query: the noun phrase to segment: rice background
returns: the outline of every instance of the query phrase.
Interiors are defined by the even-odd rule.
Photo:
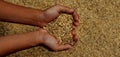
[[[54,5],[58,4],[70,7],[76,10],[79,15],[79,26],[77,29],[77,34],[79,38],[78,42],[77,43],[74,47],[75,48],[66,51],[54,52],[50,51],[42,46],[39,46],[27,49],[11,54],[5,57],[120,57],[120,0],[5,0],[5,1],[19,5],[32,8],[44,10]],[[72,18],[70,15],[63,14],[54,21],[50,23],[45,27],[43,28],[45,29],[50,33],[55,36],[56,36],[56,38],[60,40],[60,43],[67,43],[71,41],[71,36],[70,32],[71,28]],[[37,27],[27,25],[11,23],[4,22],[0,22],[0,36],[3,36],[13,34],[17,34],[29,32],[34,31],[39,28]]]

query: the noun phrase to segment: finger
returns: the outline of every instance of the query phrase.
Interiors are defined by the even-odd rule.
[[[48,37],[50,38],[46,38],[48,39],[43,43],[53,50],[56,51],[64,50],[72,48],[72,46],[68,44],[63,45],[59,45],[58,41],[56,41],[58,40],[53,37]]]
[[[73,14],[74,21],[77,21],[78,23],[79,17],[79,16],[75,10]]]
[[[66,45],[61,45],[59,46],[55,49],[53,50],[58,51],[66,50],[72,48],[72,46],[68,44],[64,44]]]
[[[55,6],[55,7],[58,11],[58,12],[62,13],[66,13],[71,14],[73,15],[74,21],[78,21],[79,17],[79,14],[78,16],[77,12],[70,8],[65,6],[59,5]]]
[[[74,35],[73,37],[73,41],[76,43],[78,40],[77,35]]]
[[[72,15],[74,20],[74,25],[78,26],[79,24],[79,16],[76,11],[75,11],[72,9],[68,7],[60,5],[57,5],[56,8],[57,9],[59,13],[67,13]]]
[[[59,13],[66,13],[71,14],[75,11],[74,10],[68,7],[60,5],[57,5],[56,8],[57,8]]]
[[[75,43],[78,41],[78,38],[75,32],[73,32],[72,36],[73,34],[72,38]]]
[[[74,20],[73,25],[74,26],[76,26],[76,28],[79,24],[79,22],[75,22]]]
[[[74,35],[76,35],[76,27],[74,26],[72,26],[71,34]]]
[[[74,26],[72,26],[72,31],[71,32],[74,43],[75,42],[79,41],[78,40],[76,33],[76,27]]]
[[[73,20],[74,20],[73,24],[76,26],[80,25],[79,24],[79,17],[77,13],[75,11],[73,14]]]

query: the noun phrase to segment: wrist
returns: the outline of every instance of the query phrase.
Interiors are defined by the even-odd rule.
[[[33,44],[31,45],[35,46],[43,43],[42,38],[42,33],[38,32],[40,31],[34,31],[36,32],[32,32],[31,35],[32,39],[31,39]]]
[[[36,46],[43,43],[42,38],[42,32],[38,31],[35,31],[33,32],[22,34],[24,37],[23,37],[25,41],[26,39],[25,43],[26,41],[29,42],[29,46]]]
[[[42,27],[46,25],[45,20],[45,18],[44,11],[34,9],[36,10],[33,12],[32,20],[34,25]]]
[[[38,44],[43,44],[44,43],[44,39],[46,35],[47,31],[43,29],[39,29],[39,30],[34,32],[33,34],[35,43]]]

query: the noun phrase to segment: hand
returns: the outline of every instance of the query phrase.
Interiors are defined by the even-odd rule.
[[[61,5],[58,5],[54,6],[44,11],[43,14],[44,15],[43,22],[46,24],[44,26],[48,24],[46,23],[48,23],[54,20],[62,13],[71,14],[73,17],[75,25],[78,25],[78,14],[72,9]]]
[[[39,41],[37,41],[45,45],[55,51],[65,50],[68,49],[72,48],[72,46],[70,44],[60,45],[58,40],[54,37],[49,34],[46,30],[40,29],[39,30],[40,34],[37,36],[39,37],[37,37]],[[40,35],[41,35],[41,36],[40,37]]]
[[[61,5],[57,5],[55,6],[54,6],[44,11],[43,12],[44,18],[40,21],[43,21],[39,23],[43,23],[43,26],[47,25],[48,23],[56,19],[61,13],[65,13],[70,14],[73,16],[73,21],[74,19],[72,29],[71,34],[72,32],[74,42],[77,42],[78,38],[77,40],[76,32],[76,28],[78,25],[78,21],[79,17],[77,13],[75,13],[77,12],[72,9]]]

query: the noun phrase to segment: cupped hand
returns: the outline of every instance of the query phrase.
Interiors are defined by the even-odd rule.
[[[50,48],[51,50],[56,51],[66,50],[71,48],[73,47],[69,44],[65,44],[63,45],[59,44],[59,42],[54,36],[50,35],[47,31],[43,29],[39,29],[39,33],[37,39],[37,41],[46,46]]]
[[[48,9],[43,12],[45,17],[44,20],[45,23],[43,24],[48,25],[46,24],[54,20],[62,13],[64,13],[69,14],[73,16],[73,21],[71,34],[73,35],[73,41],[76,42],[77,42],[78,38],[76,34],[76,28],[79,24],[79,20],[78,22],[79,17],[76,11],[68,7],[66,7],[61,5],[58,5],[54,6]]]
[[[44,21],[46,24],[54,20],[62,13],[68,14],[72,15],[74,20],[74,23],[77,27],[78,23],[78,17],[79,17],[75,10],[72,9],[68,7],[60,5],[55,5],[57,6],[54,6],[48,9],[43,12],[44,16]]]

